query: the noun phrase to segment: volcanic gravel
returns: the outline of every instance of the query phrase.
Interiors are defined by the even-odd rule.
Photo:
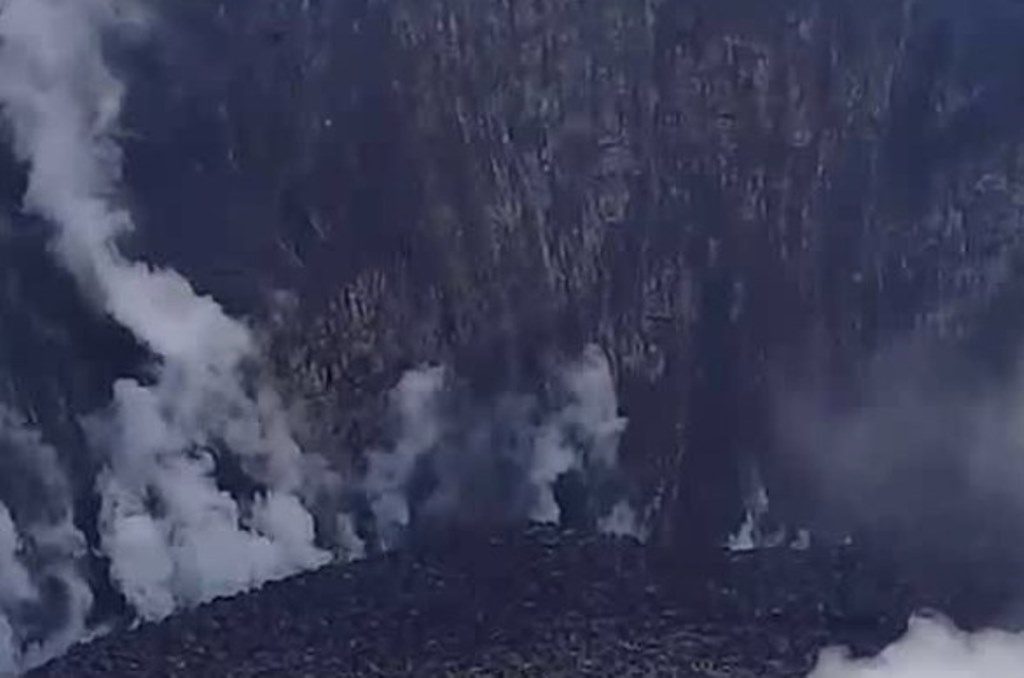
[[[632,541],[535,528],[520,533],[451,535],[397,553],[299,576],[235,598],[218,600],[165,621],[107,635],[30,674],[34,676],[550,676],[605,676],[784,677],[806,675],[822,646],[843,642],[871,652],[900,633],[910,607],[910,596],[891,578],[864,570],[853,553],[842,549],[800,552],[783,549],[740,555],[726,555],[700,567],[665,559]]]

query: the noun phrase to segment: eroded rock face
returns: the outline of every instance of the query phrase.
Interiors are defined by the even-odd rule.
[[[666,539],[716,540],[737,521],[743,460],[764,457],[776,496],[796,516],[806,509],[785,468],[772,468],[772,401],[793,385],[815,382],[826,392],[846,393],[871,352],[905,333],[958,342],[1011,284],[1024,194],[1022,179],[1020,9],[1002,0],[960,5],[904,1],[537,0],[367,0],[234,3],[193,0],[164,6],[159,50],[134,61],[126,172],[146,231],[145,248],[172,261],[236,308],[272,318],[271,342],[281,379],[308,407],[317,446],[343,458],[371,443],[384,392],[409,365],[446,361],[485,392],[514,388],[537,378],[549,357],[596,340],[611,356],[629,425],[622,454],[639,495],[660,502],[659,534]]]

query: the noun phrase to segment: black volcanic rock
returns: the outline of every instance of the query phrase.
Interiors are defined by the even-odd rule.
[[[726,558],[713,576],[664,560],[634,543],[535,528],[524,533],[456,534],[389,556],[331,568],[267,586],[259,592],[213,602],[160,623],[105,636],[30,674],[34,676],[144,676],[549,675],[804,676],[824,643],[852,643],[863,650],[874,649],[900,632],[910,600],[904,587],[851,552],[796,552],[781,550]]]

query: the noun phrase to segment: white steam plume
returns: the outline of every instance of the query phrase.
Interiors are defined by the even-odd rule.
[[[371,451],[364,486],[384,549],[392,547],[414,519],[413,506],[433,521],[475,522],[479,520],[561,522],[563,512],[554,494],[557,481],[573,471],[588,477],[614,474],[618,466],[618,443],[627,421],[620,416],[614,382],[607,359],[600,347],[589,346],[578,359],[559,366],[552,374],[556,398],[545,406],[536,396],[505,393],[493,406],[460,410],[452,393],[456,386],[442,367],[426,367],[405,373],[390,395],[390,410],[397,423],[396,443],[388,450]],[[598,528],[611,534],[644,537],[638,516],[626,499],[621,499],[596,520]],[[426,497],[413,495],[417,478],[425,476],[432,485]]]
[[[54,250],[94,303],[146,345],[158,359],[150,384],[128,379],[117,382],[109,408],[89,421],[90,441],[109,454],[109,465],[99,480],[102,546],[110,557],[115,580],[143,617],[160,618],[180,606],[235,592],[324,562],[329,556],[314,546],[312,518],[297,498],[303,481],[302,453],[289,432],[282,409],[274,393],[247,380],[247,368],[255,359],[255,344],[247,327],[227,316],[213,299],[198,295],[179,273],[126,259],[117,248],[117,238],[132,229],[132,218],[114,203],[121,174],[121,154],[114,137],[124,89],[104,63],[103,36],[125,24],[130,6],[115,0],[9,0],[0,15],[0,99],[18,156],[30,167],[24,208],[57,226]],[[239,456],[243,468],[268,489],[251,505],[242,505],[215,483],[215,458],[226,449]]]
[[[405,373],[390,394],[390,408],[398,421],[398,440],[389,452],[375,451],[370,453],[365,488],[382,543],[387,548],[391,548],[411,519],[411,511],[407,497],[408,488],[420,459],[433,450],[440,442],[444,429],[441,417],[440,400],[445,384],[445,370],[440,367],[426,367]]]
[[[750,478],[745,505],[744,519],[737,531],[729,536],[726,541],[726,548],[735,553],[751,552],[758,550],[775,548],[785,543],[789,531],[781,525],[772,526],[769,521],[771,505],[770,498],[757,467],[753,465],[749,473]],[[810,537],[799,530],[794,541],[798,548],[805,538]]]
[[[619,441],[628,421],[619,415],[617,395],[609,363],[602,349],[595,345],[589,345],[578,360],[563,366],[557,377],[566,398],[565,404],[540,427],[536,435],[530,466],[530,478],[537,495],[529,518],[541,522],[559,522],[561,517],[554,493],[555,482],[565,473],[596,468],[613,471],[618,463]],[[608,528],[620,532],[629,516],[619,507],[618,515],[607,521]]]
[[[854,659],[842,650],[834,649],[823,652],[810,678],[1007,678],[1024,675],[1024,638],[1011,633],[993,630],[972,634],[965,633],[944,619],[918,617],[911,620],[908,633],[903,639],[887,648],[878,657]]]
[[[92,605],[91,591],[78,570],[85,551],[85,540],[73,524],[72,497],[55,450],[44,443],[38,433],[29,428],[8,409],[0,404],[0,676],[14,668],[31,668],[63,652],[85,632],[87,615]],[[61,603],[54,606],[54,591],[61,597]],[[50,592],[49,598],[41,593],[44,588]],[[54,608],[61,610],[59,617],[54,616]]]

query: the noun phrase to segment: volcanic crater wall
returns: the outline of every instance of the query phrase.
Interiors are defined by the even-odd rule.
[[[739,518],[744,468],[757,460],[779,506],[797,520],[806,515],[799,474],[774,461],[773,405],[779,393],[808,383],[842,400],[875,350],[906,334],[946,343],[962,341],[1012,293],[1024,194],[1020,116],[1021,11],[1010,2],[943,3],[890,0],[735,0],[384,0],[223,2],[184,0],[163,4],[156,48],[125,62],[132,83],[125,130],[126,174],[145,237],[137,247],[180,268],[234,309],[270,319],[269,339],[281,381],[306,408],[311,440],[340,460],[374,442],[386,392],[404,370],[427,360],[451,364],[483,394],[527,386],[543,376],[545,362],[595,341],[609,353],[628,425],[621,455],[637,494],[658,506],[656,533],[663,540],[718,540]]]
[[[227,2],[183,0],[155,4],[157,29],[143,42],[123,44],[110,56],[130,85],[123,130],[127,199],[141,226],[131,251],[178,268],[235,312],[259,317],[283,388],[305,409],[308,443],[344,467],[381,439],[387,392],[407,369],[429,361],[449,365],[482,398],[535,388],[556,361],[595,341],[608,353],[628,425],[621,443],[624,471],[639,505],[650,504],[659,541],[718,541],[740,518],[746,467],[759,464],[776,508],[794,522],[810,520],[817,498],[779,449],[774,410],[781,394],[807,387],[842,408],[880,350],[903,337],[977,349],[996,372],[1015,356],[1022,180],[1020,11],[1014,3],[988,0],[964,9],[959,2],[627,0],[325,0]],[[45,227],[17,213],[24,169],[7,157],[1,191],[13,217],[0,231],[3,392],[5,402],[26,414],[71,465],[79,516],[95,515],[90,488],[94,473],[75,421],[110,399],[104,389],[142,357],[132,340],[83,307],[70,280],[45,256]]]

